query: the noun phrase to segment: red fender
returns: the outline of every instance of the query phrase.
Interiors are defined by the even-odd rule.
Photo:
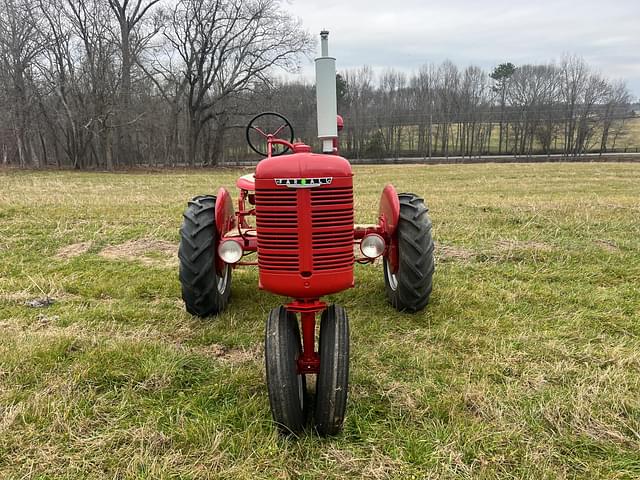
[[[379,214],[380,220],[385,232],[388,236],[393,236],[397,227],[400,213],[400,205],[398,195],[395,188],[392,184],[387,184],[383,190],[380,201]]]
[[[396,273],[398,268],[398,245],[396,231],[398,224],[400,213],[400,206],[398,194],[394,186],[388,183],[383,190],[380,201],[379,214],[379,221],[382,228],[385,233],[386,238],[389,243],[389,247],[385,256],[388,258],[392,273]]]
[[[219,238],[221,238],[236,226],[236,218],[234,210],[232,198],[226,189],[221,187],[217,192],[215,210],[215,220],[217,229],[219,234]]]

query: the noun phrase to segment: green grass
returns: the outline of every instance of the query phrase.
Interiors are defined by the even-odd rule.
[[[596,478],[639,478],[640,466],[640,164],[491,164],[481,165],[356,167],[357,221],[374,222],[379,194],[386,181],[425,196],[431,208],[438,259],[432,303],[417,315],[398,314],[385,302],[381,265],[356,267],[357,287],[330,298],[348,308],[352,330],[351,387],[344,433],[326,440],[310,432],[296,439],[279,436],[271,422],[264,377],[262,338],[267,311],[284,300],[258,290],[256,269],[235,272],[231,308],[218,318],[199,320],[183,312],[175,262],[172,253],[186,198],[232,184],[240,170],[127,174],[0,171],[0,478]],[[47,295],[56,300],[49,308],[30,308],[24,302]]]

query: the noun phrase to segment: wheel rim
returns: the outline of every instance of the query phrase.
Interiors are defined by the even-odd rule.
[[[228,278],[228,276],[230,272],[230,265],[226,264],[225,265],[222,275],[218,276],[217,283],[217,289],[220,294],[224,294],[226,289]]]
[[[394,291],[396,290],[398,285],[397,276],[392,272],[391,267],[389,261],[386,257],[384,260],[385,264],[385,269],[387,281],[391,289]]]

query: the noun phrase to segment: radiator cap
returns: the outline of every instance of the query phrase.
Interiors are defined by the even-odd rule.
[[[303,143],[294,143],[293,146],[293,152],[296,153],[307,153],[311,152],[311,148],[310,146]]]

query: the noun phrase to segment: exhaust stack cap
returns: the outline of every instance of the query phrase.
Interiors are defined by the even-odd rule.
[[[328,49],[328,37],[329,33],[326,29],[320,32],[321,40],[321,56],[315,59],[316,69],[317,116],[318,132],[318,137],[322,142],[324,153],[333,153],[333,139],[338,137],[336,117],[337,117],[336,73],[335,58],[329,56]]]
[[[325,30],[320,31],[321,41],[321,56],[324,57],[328,57],[328,41],[329,31]]]

